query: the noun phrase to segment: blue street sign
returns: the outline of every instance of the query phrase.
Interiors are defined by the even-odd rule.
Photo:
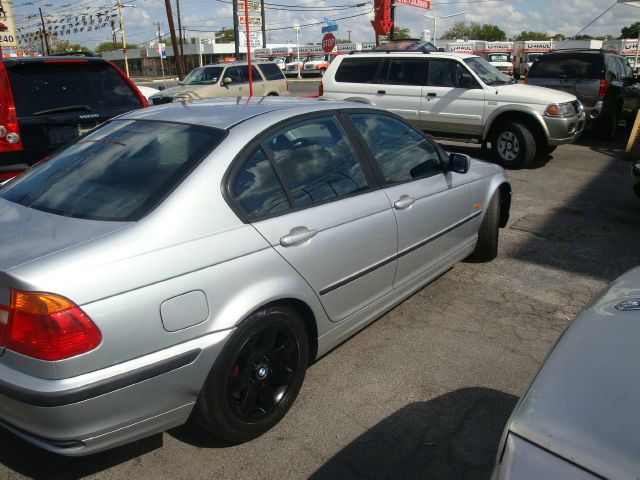
[[[330,25],[323,27],[322,27],[321,31],[322,33],[326,33],[336,31],[338,30],[338,25],[336,24],[334,25]]]
[[[324,23],[329,26],[333,25],[337,25],[337,22],[333,20],[326,17],[324,17],[323,20]]]
[[[163,59],[167,57],[166,50],[162,50],[161,55]]]

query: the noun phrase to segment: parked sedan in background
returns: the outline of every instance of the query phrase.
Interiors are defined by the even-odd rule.
[[[449,155],[425,135],[392,113],[348,102],[254,99],[239,103],[235,100],[169,104],[119,117],[0,189],[0,341],[4,352],[0,359],[0,417],[5,426],[33,443],[65,455],[81,455],[112,447],[184,423],[192,414],[213,437],[236,444],[263,434],[283,417],[298,394],[308,365],[465,257],[488,261],[497,255],[499,227],[506,226],[512,192],[502,168],[458,154]]]
[[[498,452],[498,459],[493,479],[531,479],[535,478],[582,479],[608,478],[615,479],[637,479],[640,475],[640,417],[637,412],[640,401],[640,384],[638,380],[640,359],[640,267],[636,267],[617,279],[579,314],[559,339],[516,407],[506,428]]]

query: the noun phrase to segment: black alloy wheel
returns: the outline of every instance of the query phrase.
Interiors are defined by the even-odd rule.
[[[287,412],[295,400],[303,382],[309,358],[309,341],[304,323],[298,312],[288,307],[277,305],[258,310],[240,323],[220,353],[199,395],[193,414],[195,420],[214,438],[226,444],[236,444],[248,441],[263,434],[276,424]]]
[[[292,388],[300,362],[300,350],[294,334],[288,329],[281,325],[270,325],[259,330],[246,340],[237,356],[228,378],[228,399],[231,410],[241,421],[252,422],[258,421],[272,414]]]

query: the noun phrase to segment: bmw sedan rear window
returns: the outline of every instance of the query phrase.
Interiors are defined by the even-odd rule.
[[[601,55],[586,53],[568,53],[564,54],[546,55],[539,58],[532,66],[529,73],[529,78],[559,78],[582,79],[600,79],[602,75],[603,64]]]
[[[106,62],[91,62],[79,60],[59,61],[50,62],[27,62],[8,68],[16,109],[18,117],[46,114],[61,108],[67,109],[71,106],[75,106],[77,110],[93,111],[97,109],[108,109],[127,108],[132,110],[142,107],[138,96],[112,66]]]
[[[173,190],[203,158],[219,144],[226,134],[222,130],[192,125],[164,122],[133,120],[115,120],[83,138],[51,159],[34,167],[30,171],[6,184],[0,191],[0,198],[39,210],[70,217],[109,221],[136,221],[143,217]]]

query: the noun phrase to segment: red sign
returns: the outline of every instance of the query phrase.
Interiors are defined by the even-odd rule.
[[[336,40],[335,36],[331,33],[326,33],[328,34],[325,34],[322,40],[322,46],[325,53],[330,53],[334,49],[336,44]]]
[[[375,10],[375,19],[371,21],[374,30],[377,35],[388,35],[391,27],[393,23],[390,18],[390,0],[375,0],[374,6]]]
[[[407,5],[424,9],[430,9],[431,2],[428,0],[395,0],[396,5],[397,4],[403,4]]]

